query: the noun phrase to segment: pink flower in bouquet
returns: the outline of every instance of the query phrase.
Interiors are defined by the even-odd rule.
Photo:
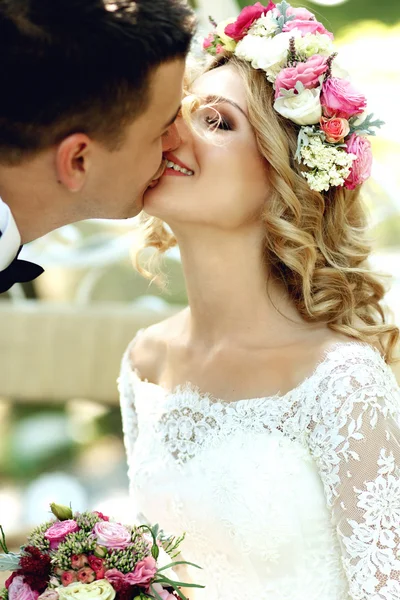
[[[225,29],[225,34],[236,41],[239,41],[244,38],[247,32],[254,22],[260,18],[260,17],[276,7],[274,3],[270,1],[268,6],[264,6],[259,2],[258,2],[252,6],[245,7],[241,12],[237,20],[233,23],[228,25]]]
[[[366,100],[365,96],[358,92],[348,80],[332,77],[325,81],[322,87],[321,102],[326,117],[338,117],[348,119],[352,116],[363,113],[366,107]]]
[[[50,589],[48,590],[47,590],[38,597],[38,600],[59,600],[59,595],[56,589]]]
[[[163,600],[176,600],[176,596],[173,596],[175,595],[169,593],[167,589],[166,591],[160,584],[157,583],[153,585],[153,586],[155,590],[162,599]]]
[[[95,524],[93,531],[97,538],[99,544],[108,548],[119,549],[125,549],[131,542],[131,532],[124,526],[118,523],[102,521]]]
[[[353,154],[357,157],[353,162],[349,176],[345,182],[345,187],[351,191],[368,179],[371,173],[372,161],[373,160],[370,141],[366,137],[357,135],[354,132],[350,137],[346,144],[347,152]]]
[[[61,581],[63,586],[66,587],[72,583],[77,581],[77,574],[75,571],[69,570],[68,571],[64,571],[62,575],[61,576]]]
[[[103,564],[104,564],[102,559],[89,554],[88,559],[88,563],[91,569],[92,569],[96,572],[103,568]]]
[[[137,563],[133,572],[126,575],[126,581],[133,585],[148,585],[155,575],[157,571],[157,567],[155,559],[151,556],[149,556]]]
[[[314,55],[305,62],[300,62],[294,67],[289,67],[282,70],[278,75],[275,82],[275,98],[279,97],[281,89],[291,90],[295,88],[297,82],[300,81],[306,89],[311,89],[317,87],[319,83],[319,78],[327,71],[326,57],[319,55]]]
[[[343,140],[348,134],[350,130],[349,124],[347,120],[342,118],[333,118],[329,119],[322,116],[320,123],[321,129],[325,134],[327,142],[332,143],[337,143]]]
[[[104,577],[105,572],[104,563],[102,559],[92,555],[89,555],[88,559],[89,561],[90,568],[94,571],[96,576],[96,580],[103,579]]]
[[[72,569],[80,569],[88,565],[89,561],[87,556],[83,554],[79,555],[72,555],[71,559],[71,563]]]
[[[91,583],[96,580],[96,575],[94,570],[93,570],[89,567],[82,567],[77,573],[77,577],[79,582],[86,584]]]
[[[308,9],[304,8],[294,8],[296,7],[289,6],[286,11],[286,15],[289,16],[293,16],[298,20],[303,20],[307,21],[311,20],[315,20],[315,16]]]
[[[77,523],[73,520],[65,520],[63,521],[54,523],[45,533],[45,538],[49,540],[50,544],[50,549],[57,549],[60,543],[64,540],[67,535],[78,531],[79,527]]]
[[[107,570],[105,574],[105,577],[116,589],[118,591],[119,584],[121,584],[126,581],[125,580],[125,575],[117,569],[113,568],[114,569]]]
[[[296,19],[289,21],[285,24],[283,28],[283,32],[289,32],[297,29],[301,34],[303,36],[309,33],[314,34],[318,33],[327,35],[332,41],[334,38],[333,34],[326,29],[323,24],[315,20],[305,20],[301,18],[296,18]]]
[[[110,520],[108,516],[105,516],[102,512],[98,511],[93,511],[98,517],[104,521],[108,521]]]
[[[24,582],[24,578],[21,576],[17,576],[13,578],[13,579],[8,589],[8,596],[9,600],[37,600],[39,596],[39,592],[32,590],[29,585]]]
[[[127,584],[132,585],[147,586],[154,577],[157,571],[157,567],[155,559],[150,555],[143,560],[137,563],[133,572],[128,574],[124,574],[114,568],[105,572],[105,577],[117,591]]]

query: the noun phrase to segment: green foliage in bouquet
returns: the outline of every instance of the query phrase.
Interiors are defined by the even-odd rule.
[[[4,551],[0,558],[0,570],[13,572],[7,581],[7,588],[0,591],[0,600],[7,600],[17,593],[31,598],[35,592],[39,600],[50,595],[53,600],[82,600],[88,596],[106,600],[143,600],[148,598],[161,600],[167,590],[170,598],[188,600],[180,588],[200,588],[204,586],[172,580],[167,574],[168,570],[178,565],[190,565],[196,568],[201,568],[185,560],[174,561],[185,535],[176,538],[165,536],[158,526],[126,526],[115,522],[98,512],[73,513],[70,507],[51,504],[51,510],[56,519],[36,527],[28,538],[28,545],[21,547],[21,554],[9,553],[3,530],[0,525],[0,548]],[[157,563],[161,558],[160,549],[164,550],[173,561],[166,565]]]

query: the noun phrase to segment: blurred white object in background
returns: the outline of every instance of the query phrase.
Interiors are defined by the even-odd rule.
[[[23,513],[21,490],[14,486],[3,485],[0,491],[0,523],[3,526],[6,537],[20,532],[21,528],[21,520]]]
[[[49,507],[51,502],[67,505],[70,503],[74,511],[84,511],[88,509],[87,502],[87,494],[84,488],[75,477],[61,472],[52,472],[39,477],[30,484],[25,491],[23,503],[24,507],[22,512],[23,522],[27,527],[35,526],[50,519],[51,515]]]

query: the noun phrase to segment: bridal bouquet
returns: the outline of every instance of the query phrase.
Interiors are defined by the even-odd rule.
[[[148,598],[159,600],[187,600],[180,587],[203,587],[195,584],[188,584],[173,580],[170,569],[179,564],[194,564],[183,561],[174,561],[183,538],[166,538],[157,526],[125,526],[96,511],[91,512],[75,513],[68,507],[51,504],[51,510],[55,518],[39,526],[30,534],[26,545],[22,546],[20,554],[15,554],[8,551],[3,530],[0,525],[0,547],[3,552],[0,556],[0,571],[13,571],[0,592],[0,600],[144,600]]]

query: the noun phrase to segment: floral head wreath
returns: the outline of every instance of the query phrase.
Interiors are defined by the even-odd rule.
[[[333,35],[305,8],[295,8],[283,1],[276,5],[270,1],[267,7],[259,3],[244,8],[237,19],[233,18],[218,24],[210,19],[215,29],[204,41],[203,48],[213,56],[224,53],[230,53],[243,60],[250,62],[253,68],[265,71],[268,81],[272,83],[275,91],[274,109],[284,117],[300,126],[296,160],[309,168],[301,174],[306,178],[311,189],[320,192],[339,185],[353,190],[370,176],[372,161],[371,145],[366,135],[376,135],[373,129],[383,125],[383,121],[373,120],[373,115],[366,112],[366,98],[354,88],[343,71],[335,65],[336,54],[333,44]]]

